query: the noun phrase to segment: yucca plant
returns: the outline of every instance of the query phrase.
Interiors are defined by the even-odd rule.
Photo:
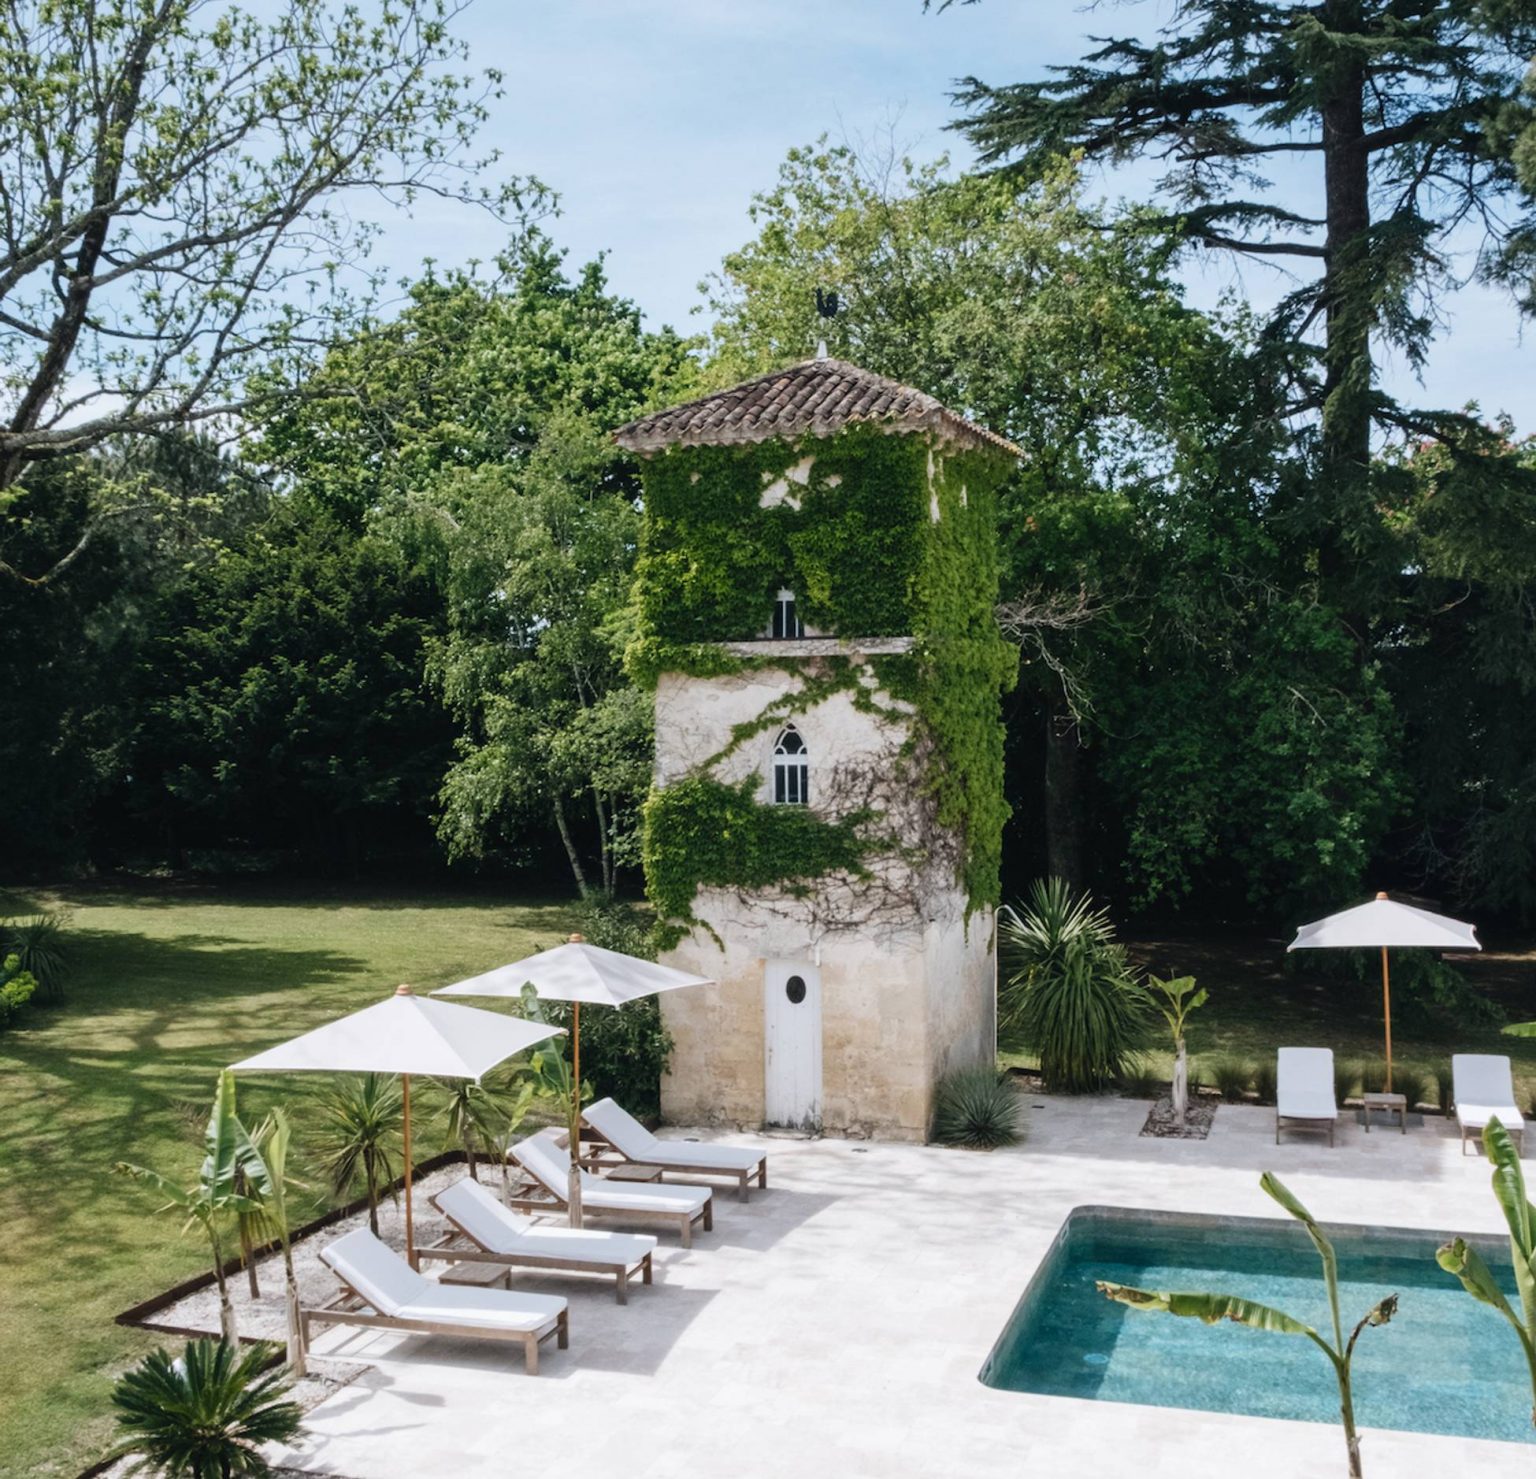
[[[1536,1208],[1529,1200],[1519,1155],[1502,1123],[1494,1116],[1485,1127],[1482,1138],[1487,1158],[1492,1168],[1492,1188],[1510,1231],[1510,1249],[1519,1306],[1518,1311],[1510,1304],[1488,1266],[1475,1249],[1459,1237],[1442,1246],[1435,1255],[1441,1267],[1458,1278],[1468,1293],[1500,1314],[1514,1330],[1528,1365],[1532,1386],[1532,1423],[1536,1427]]]
[[[260,1444],[292,1442],[301,1432],[302,1408],[288,1397],[290,1386],[281,1367],[263,1371],[271,1355],[268,1347],[257,1345],[242,1351],[232,1342],[201,1339],[190,1342],[179,1360],[159,1348],[119,1379],[111,1396],[122,1438],[111,1454],[113,1458],[137,1457],[129,1472],[150,1472],[173,1479],[263,1479],[275,1472],[262,1453]]]
[[[1337,1259],[1334,1247],[1307,1210],[1271,1172],[1261,1176],[1261,1188],[1286,1211],[1304,1225],[1320,1257],[1329,1302],[1332,1330],[1330,1339],[1302,1321],[1273,1308],[1231,1294],[1158,1292],[1097,1280],[1097,1288],[1109,1298],[1138,1310],[1160,1311],[1198,1319],[1210,1326],[1226,1319],[1259,1330],[1305,1337],[1314,1343],[1329,1359],[1337,1380],[1350,1479],[1362,1476],[1360,1445],[1355,1423],[1352,1395],[1352,1361],[1358,1339],[1366,1328],[1386,1325],[1396,1313],[1399,1296],[1392,1294],[1371,1308],[1345,1339],[1339,1301]]]
[[[403,1133],[403,1102],[399,1082],[391,1076],[370,1073],[347,1078],[318,1096],[323,1125],[316,1141],[316,1155],[333,1193],[343,1197],[361,1176],[366,1186],[370,1230],[378,1236],[378,1202],[381,1188],[394,1179]]]
[[[1015,1037],[1038,1056],[1046,1087],[1066,1092],[1101,1091],[1127,1069],[1148,1042],[1151,1020],[1149,998],[1130,970],[1123,948],[1115,942],[1106,910],[1095,909],[1088,895],[1075,896],[1063,879],[1053,878],[1036,882],[1025,907],[1003,911],[999,932],[1007,964],[998,1004],[1000,1035]]]
[[[205,1134],[205,1154],[197,1182],[184,1189],[153,1170],[119,1161],[114,1171],[148,1184],[168,1199],[161,1211],[185,1214],[184,1232],[197,1225],[209,1240],[220,1303],[221,1327],[225,1339],[233,1344],[237,1339],[236,1319],[224,1271],[224,1235],[230,1220],[258,1211],[271,1190],[266,1166],[236,1114],[234,1076],[227,1069],[220,1074],[214,1103]]]
[[[0,926],[0,955],[14,954],[18,957],[20,970],[33,976],[37,982],[40,1000],[61,1000],[69,965],[69,953],[64,934],[69,916],[64,914],[40,914],[27,919],[10,921]]]
[[[994,1068],[976,1067],[953,1071],[941,1080],[936,1090],[933,1138],[938,1143],[988,1150],[1020,1139],[1019,1103],[1017,1094],[1007,1076]]]

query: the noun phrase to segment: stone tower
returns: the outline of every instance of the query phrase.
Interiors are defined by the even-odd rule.
[[[918,1139],[928,1133],[935,1082],[952,1068],[991,1062],[995,1049],[995,907],[1003,820],[1001,692],[1013,682],[1017,660],[993,620],[997,589],[995,491],[1019,454],[1011,444],[917,391],[835,359],[817,358],[628,424],[615,439],[644,460],[645,521],[629,667],[655,690],[656,772],[645,815],[644,865],[667,961],[720,982],[660,999],[676,1047],[662,1091],[664,1115],[679,1122],[787,1125]]]

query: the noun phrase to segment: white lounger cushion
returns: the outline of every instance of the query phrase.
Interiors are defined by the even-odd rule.
[[[1325,1048],[1282,1047],[1278,1050],[1277,1071],[1277,1115],[1281,1118],[1336,1120],[1338,1115],[1334,1086],[1332,1050]]]
[[[1453,1055],[1453,1092],[1458,1120],[1464,1127],[1483,1129],[1491,1118],[1498,1117],[1506,1130],[1523,1131],[1524,1122],[1516,1104],[1510,1058],[1503,1055]]]
[[[431,1199],[444,1214],[485,1251],[513,1257],[523,1255],[592,1263],[596,1265],[633,1264],[657,1247],[657,1239],[650,1235],[617,1233],[599,1230],[540,1227],[504,1206],[489,1189],[467,1176]]]
[[[695,1213],[703,1209],[711,1195],[709,1189],[655,1184],[629,1184],[622,1187],[582,1171],[581,1176],[582,1200],[585,1208],[596,1211]],[[569,1155],[566,1148],[555,1143],[546,1129],[517,1144],[512,1151],[514,1158],[562,1202],[568,1193]]]
[[[563,1297],[438,1284],[417,1272],[364,1227],[343,1236],[322,1250],[321,1257],[338,1276],[380,1314],[399,1320],[448,1323],[514,1331],[532,1331],[544,1327],[567,1307]]]
[[[754,1170],[763,1159],[763,1154],[749,1148],[707,1143],[661,1140],[644,1127],[610,1097],[586,1107],[583,1118],[632,1162],[652,1165],[717,1168],[747,1171]]]

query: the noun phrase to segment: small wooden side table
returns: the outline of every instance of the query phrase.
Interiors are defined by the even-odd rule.
[[[497,1287],[511,1289],[511,1269],[508,1265],[480,1262],[462,1262],[451,1265],[442,1272],[440,1279],[441,1284],[488,1288]]]
[[[1373,1109],[1385,1110],[1390,1125],[1390,1115],[1395,1112],[1399,1118],[1401,1133],[1406,1134],[1407,1101],[1404,1094],[1393,1092],[1362,1093],[1363,1113],[1366,1133],[1370,1133],[1371,1113]]]

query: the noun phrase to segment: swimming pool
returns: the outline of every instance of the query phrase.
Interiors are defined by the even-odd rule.
[[[1301,1225],[1287,1219],[1241,1219],[1084,1206],[1069,1216],[979,1374],[984,1384],[1012,1391],[1333,1423],[1338,1419],[1337,1387],[1329,1361],[1306,1339],[1126,1308],[1096,1291],[1098,1278],[1153,1289],[1234,1293],[1280,1308],[1327,1334],[1328,1311],[1318,1256]],[[1354,1363],[1355,1417],[1361,1426],[1532,1443],[1530,1379],[1515,1335],[1497,1313],[1476,1301],[1434,1263],[1434,1250],[1448,1235],[1403,1230],[1327,1226],[1339,1256],[1342,1313],[1347,1333],[1375,1302],[1392,1292],[1402,1295],[1393,1323],[1361,1334]],[[1471,1240],[1514,1295],[1507,1240],[1490,1237]]]

